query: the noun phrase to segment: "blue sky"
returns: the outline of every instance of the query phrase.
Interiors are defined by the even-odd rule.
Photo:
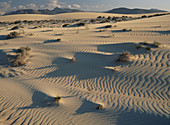
[[[0,14],[2,14],[5,12],[6,12],[19,9],[47,9],[52,9],[56,7],[66,8],[70,8],[79,9],[87,11],[102,11],[109,10],[115,8],[121,7],[136,8],[143,8],[147,9],[154,8],[166,10],[170,11],[170,0],[0,0]]]

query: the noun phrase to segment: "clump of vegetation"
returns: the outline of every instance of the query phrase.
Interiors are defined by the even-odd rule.
[[[103,108],[103,106],[101,105],[100,105],[95,108],[99,110]]]
[[[142,48],[142,45],[138,44],[140,45],[137,45],[137,49]]]
[[[74,56],[70,61],[71,62],[76,62],[76,60]]]
[[[0,66],[0,77],[4,77],[2,78],[8,77],[8,72],[5,68],[1,68]]]
[[[149,44],[145,41],[145,42],[142,43],[145,45]]]
[[[18,25],[20,26],[15,26],[12,28],[10,29],[12,30],[16,30],[22,28],[24,28],[24,26],[22,26]]]
[[[21,34],[17,32],[10,32],[12,33],[8,34],[7,39],[10,39],[19,37]]]
[[[123,32],[128,31],[132,31],[132,29],[122,29],[122,31],[125,31]]]
[[[61,41],[61,39],[57,39],[56,41]]]
[[[160,43],[155,41],[153,44],[155,47],[159,47],[160,45]]]
[[[141,18],[148,18],[146,17],[148,16],[145,15],[141,16]]]
[[[78,27],[83,26],[87,25],[86,24],[82,22],[81,23],[77,23],[77,25]]]
[[[116,36],[113,34],[106,36],[106,38],[110,38]]]
[[[59,102],[60,99],[61,101],[61,97],[60,96],[56,96],[55,98],[54,96],[54,100],[58,102]]]
[[[71,25],[70,24],[63,24],[62,27],[66,27]]]
[[[15,58],[13,62],[13,66],[17,66],[26,64],[27,59],[28,59],[30,55],[29,51],[30,53],[31,48],[27,47],[23,47],[19,48],[16,52],[17,52],[17,56]]]
[[[106,25],[105,28],[112,28],[112,25]]]
[[[28,47],[20,47],[17,51],[18,53],[22,53],[24,50],[29,51],[31,50],[31,48],[27,46]]]
[[[104,32],[108,30],[105,29],[100,29],[99,32]]]
[[[119,57],[117,61],[124,62],[130,62],[132,57],[133,57],[130,52],[127,51],[123,52],[123,53],[119,55]]]
[[[147,50],[151,50],[151,47],[149,46],[146,47]]]

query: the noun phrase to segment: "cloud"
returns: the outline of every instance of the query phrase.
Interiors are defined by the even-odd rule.
[[[74,9],[80,8],[80,5],[76,4],[72,4],[74,5],[67,5],[67,8]]]
[[[26,4],[26,8],[33,9],[38,9],[37,5],[33,4],[35,3],[31,3],[27,5]]]
[[[50,9],[50,10],[55,8],[56,7],[62,8],[61,7],[61,5],[59,5],[58,0],[49,0],[49,4],[46,6],[45,7],[45,8]]]
[[[22,5],[18,5],[20,6],[17,8],[22,9],[26,9],[26,7]]]
[[[72,6],[71,5],[67,5],[67,8],[72,9]]]
[[[36,5],[32,3],[28,4],[26,6],[20,5],[19,4],[18,9],[36,9],[34,10],[38,9],[37,5]]]
[[[0,14],[4,14],[6,12],[11,8],[11,4],[7,2],[0,2]]]
[[[76,4],[73,4],[72,7],[76,8],[80,8],[80,5]]]

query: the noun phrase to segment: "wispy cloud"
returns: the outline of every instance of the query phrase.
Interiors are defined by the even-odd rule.
[[[61,8],[61,6],[58,1],[59,0],[49,0],[49,3],[46,7],[46,5],[44,6],[48,9],[55,9],[53,8],[57,7]]]
[[[10,2],[0,2],[0,14],[3,14],[10,9],[11,5]]]
[[[75,8],[80,8],[81,6],[77,4],[76,4],[71,5]]]

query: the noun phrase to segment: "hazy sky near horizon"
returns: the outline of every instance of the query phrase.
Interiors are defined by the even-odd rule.
[[[67,8],[79,9],[87,11],[103,11],[110,10],[114,8],[122,7],[135,8],[139,8],[150,9],[152,8],[161,9],[165,10],[170,11],[170,6],[169,8],[170,2],[170,0],[0,0],[0,14],[2,14],[5,12],[11,11],[19,9],[52,9],[56,7]]]

